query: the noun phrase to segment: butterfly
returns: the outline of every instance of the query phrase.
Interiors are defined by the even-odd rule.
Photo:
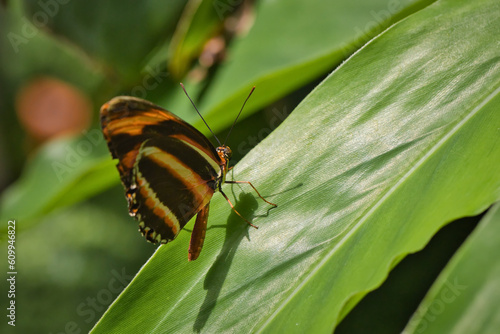
[[[221,186],[225,183],[248,183],[264,201],[274,207],[278,206],[266,200],[249,181],[229,181],[225,179],[232,150],[216,138],[219,144],[217,148],[199,131],[172,113],[143,99],[127,96],[119,96],[112,99],[101,107],[100,116],[102,130],[112,157],[118,160],[117,167],[125,192],[128,205],[129,214],[139,222],[139,231],[149,242],[165,244],[174,239],[195,214],[196,218],[191,237],[188,255],[188,261],[195,260],[200,254],[205,237],[210,201],[214,193],[218,191],[222,194],[235,212],[251,226],[258,228],[240,214],[223,191]],[[253,91],[254,87],[245,101],[234,123],[233,128],[245,104]],[[184,91],[200,116],[196,107],[181,83]]]

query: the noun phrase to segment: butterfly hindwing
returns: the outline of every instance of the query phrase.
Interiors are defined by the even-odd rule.
[[[192,217],[208,204],[213,194],[218,176],[217,170],[207,163],[201,155],[183,142],[172,138],[163,138],[162,142],[158,143],[153,139],[147,141],[141,146],[133,172],[133,186],[135,190],[130,199],[132,207],[137,206],[136,217],[140,222],[141,230],[148,240],[153,242],[158,241],[164,243],[175,238],[178,233]],[[183,158],[179,157],[176,153],[182,153]]]
[[[189,220],[208,204],[215,190],[216,184],[221,172],[221,161],[214,147],[206,137],[190,125],[171,113],[147,101],[131,97],[116,97],[104,105],[101,110],[101,122],[104,134],[113,158],[118,159],[117,167],[127,194],[130,214],[139,220],[141,231],[149,241],[166,243],[174,238]]]

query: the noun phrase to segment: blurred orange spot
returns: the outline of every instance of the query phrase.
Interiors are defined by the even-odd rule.
[[[90,126],[92,111],[91,102],[84,94],[74,87],[62,81],[52,78],[44,77],[42,78],[34,79],[21,89],[16,98],[16,110],[21,124],[32,139],[37,143],[41,143],[58,136],[73,134],[79,134]]]

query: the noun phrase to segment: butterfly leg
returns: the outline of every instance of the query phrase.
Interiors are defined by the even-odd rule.
[[[209,202],[207,205],[200,210],[197,215],[193,230],[191,236],[188,254],[188,261],[192,261],[196,260],[201,252],[203,245],[205,237],[207,225],[208,216],[209,212]]]
[[[267,203],[275,207],[277,207],[277,204],[272,203],[268,201],[262,196],[261,195],[258,191],[252,184],[250,181],[227,181],[226,179],[225,183],[229,183],[236,184],[246,183],[250,185],[255,191],[261,199],[265,201]]]
[[[251,226],[257,229],[259,228],[255,225],[254,225],[242,216],[234,207],[234,206],[225,193],[219,187],[219,191],[225,198],[235,213],[248,223]]]

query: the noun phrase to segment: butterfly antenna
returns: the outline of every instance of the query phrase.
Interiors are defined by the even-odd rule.
[[[255,89],[255,85],[251,90],[249,94],[243,104],[237,116],[228,133],[224,141],[224,146],[227,141],[231,132],[235,125],[246,103],[254,91]]]
[[[222,146],[219,140],[211,129],[208,125],[207,123],[201,114],[198,110],[196,106],[188,94],[183,84],[184,83],[180,83],[181,86],[186,95],[191,102],[194,108],[197,112],[203,121],[214,137],[217,141],[220,147],[221,146]]]

